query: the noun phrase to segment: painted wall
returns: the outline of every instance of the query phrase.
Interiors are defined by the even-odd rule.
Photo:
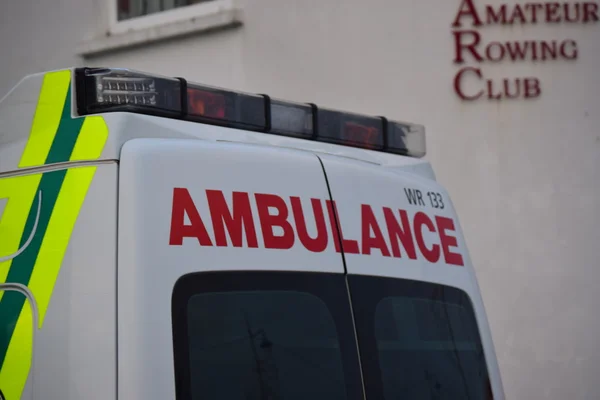
[[[114,52],[84,61],[73,50],[82,38],[98,35],[106,28],[106,0],[57,0],[43,1],[2,2],[0,16],[0,97],[24,74],[71,65],[121,66],[187,78],[191,80],[364,113],[371,113],[426,124],[429,156],[441,182],[449,189],[462,220],[489,315],[508,399],[597,399],[596,381],[600,370],[600,293],[600,267],[596,253],[600,238],[600,175],[600,23],[545,23],[538,14],[538,23],[473,27],[469,15],[461,17],[462,29],[478,31],[483,55],[486,43],[531,40],[574,40],[577,47],[577,60],[475,62],[466,52],[466,64],[455,65],[455,39],[452,24],[462,3],[458,0],[443,1],[411,0],[319,0],[244,0],[244,25],[239,28]],[[477,68],[498,87],[504,78],[538,78],[541,90],[540,97],[505,100],[461,100],[454,91],[454,76],[465,65]],[[471,96],[484,86],[472,71],[465,75],[464,88]],[[501,2],[474,0],[484,23],[486,3],[499,7]],[[490,49],[492,59],[501,53],[497,44]],[[462,35],[467,44],[476,36]],[[506,11],[512,15],[512,1]]]

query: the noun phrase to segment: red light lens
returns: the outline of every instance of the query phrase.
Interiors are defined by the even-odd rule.
[[[368,148],[377,148],[379,145],[379,138],[380,130],[374,127],[370,126],[361,125],[356,123],[350,122],[346,122],[344,126],[344,139],[345,139]]]
[[[187,102],[187,114],[185,119],[193,121],[211,123],[219,125],[244,129],[260,130],[264,130],[266,126],[265,97],[261,95],[255,95],[229,91],[213,87],[194,85],[188,85],[186,90]]]
[[[226,99],[224,95],[214,93],[207,91],[189,88],[187,92],[188,102],[188,113],[194,115],[212,118],[224,119],[226,115]]]
[[[318,136],[316,140],[350,146],[375,150],[379,150],[383,149],[384,142],[383,127],[383,121],[381,118],[351,113],[347,113],[319,108],[317,111],[318,131]]]

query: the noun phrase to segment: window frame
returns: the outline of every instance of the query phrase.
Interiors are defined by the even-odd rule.
[[[174,8],[142,16],[127,19],[119,21],[118,16],[118,0],[107,0],[109,25],[108,30],[111,35],[115,35],[124,34],[128,32],[146,30],[172,24],[221,14],[235,9],[235,0],[214,0],[207,2]]]

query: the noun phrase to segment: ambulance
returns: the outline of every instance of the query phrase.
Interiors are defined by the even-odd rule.
[[[437,183],[431,164],[425,160],[425,128],[421,125],[230,90],[127,69],[75,68],[26,76],[0,102],[0,400],[288,400],[505,399],[484,305],[462,231],[448,192]]]

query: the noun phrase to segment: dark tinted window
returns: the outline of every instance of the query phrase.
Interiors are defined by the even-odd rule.
[[[368,400],[422,399],[427,400],[459,399],[492,400],[486,363],[472,305],[466,293],[456,288],[429,283],[398,279],[364,276],[347,277],[352,298],[357,337],[354,328],[345,276],[330,274],[270,272],[220,272],[188,275],[177,281],[173,297],[173,325],[177,400],[203,399],[238,400],[363,399],[360,364]],[[357,339],[362,363],[358,360]]]
[[[174,340],[178,399],[258,400],[271,399],[299,400],[304,399],[362,399],[362,386],[345,278],[341,275],[270,272],[264,273],[221,272],[184,276],[176,285],[173,301]]]
[[[466,294],[458,289],[429,283],[395,279],[361,276],[350,276],[349,280],[352,296],[367,396],[370,400],[423,399],[449,400],[454,399],[490,399],[488,374],[480,338],[472,306]]]

